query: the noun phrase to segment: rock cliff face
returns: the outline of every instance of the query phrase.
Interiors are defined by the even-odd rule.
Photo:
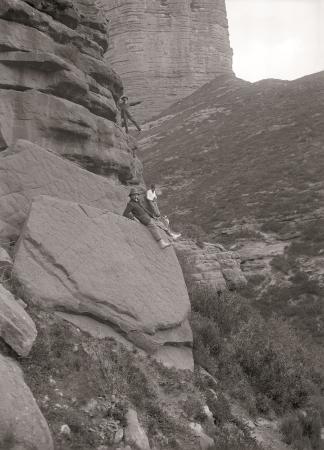
[[[181,347],[185,354],[186,368],[192,368],[192,334],[188,323],[189,301],[180,267],[172,248],[162,254],[160,248],[144,227],[121,216],[128,199],[128,190],[125,185],[142,183],[142,165],[135,155],[136,143],[116,123],[116,102],[123,90],[121,80],[103,59],[103,55],[108,47],[106,22],[93,0],[56,0],[52,3],[38,0],[3,0],[0,5],[0,120],[3,137],[0,144],[4,150],[0,154],[0,241],[9,247],[19,238],[15,251],[14,272],[20,281],[25,293],[30,292],[27,302],[77,315],[90,317],[110,326],[114,332],[152,354],[159,352],[159,359],[165,359],[168,345],[173,349]]]
[[[124,85],[129,95],[143,100],[143,104],[136,108],[136,116],[142,120],[150,118],[177,100],[186,96],[220,73],[232,73],[232,51],[230,47],[226,11],[224,0],[154,0],[150,1],[136,0],[99,0],[110,21],[110,44],[106,58],[123,79]]]
[[[123,89],[121,79],[102,58],[108,47],[106,20],[102,18],[93,0],[57,0],[50,2],[35,0],[2,0],[0,4],[0,126],[1,130],[0,149],[20,138],[25,139],[73,159],[78,160],[86,167],[105,175],[117,178],[123,183],[137,183],[141,181],[141,164],[134,155],[136,145],[116,124],[116,101]]]

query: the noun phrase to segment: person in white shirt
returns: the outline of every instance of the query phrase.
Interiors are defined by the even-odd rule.
[[[157,203],[157,196],[154,184],[151,184],[150,189],[147,190],[146,195],[146,200],[149,207],[150,211],[148,211],[152,216],[154,220],[155,225],[167,233],[173,240],[177,240],[181,235],[181,233],[176,233],[172,232],[170,228],[170,224],[167,216],[161,216]]]
[[[150,188],[146,193],[146,198],[151,211],[154,217],[160,217],[161,214],[157,205],[157,196],[154,184],[151,184]]]

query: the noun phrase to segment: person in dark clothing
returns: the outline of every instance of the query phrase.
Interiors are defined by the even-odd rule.
[[[128,97],[124,94],[119,100],[118,105],[121,115],[122,124],[125,128],[126,133],[128,133],[128,121],[130,121],[134,124],[138,131],[141,131],[141,129],[129,111],[129,106],[134,106],[141,103],[141,101],[132,102],[128,102]]]
[[[134,188],[132,188],[129,194],[130,200],[127,205],[123,215],[124,216],[132,220],[136,219],[141,223],[147,227],[151,233],[153,237],[158,243],[161,249],[165,249],[171,245],[171,243],[163,240],[157,227],[149,213],[140,205],[139,200],[139,195],[138,191]]]

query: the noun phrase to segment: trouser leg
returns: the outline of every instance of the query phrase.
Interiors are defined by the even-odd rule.
[[[141,131],[141,128],[140,127],[135,120],[132,115],[128,112],[127,111],[127,116],[129,120],[133,123],[138,130],[139,131]]]
[[[160,220],[158,219],[154,219],[155,225],[159,228],[166,232],[168,235],[172,237],[172,233],[170,229]]]
[[[151,211],[154,216],[159,217],[160,215],[160,213],[156,202],[149,200],[147,200],[149,206]]]
[[[156,241],[160,241],[162,239],[158,229],[156,225],[152,220],[147,226],[147,227],[151,233],[153,237]]]
[[[124,122],[125,132],[128,133],[128,119],[125,113],[124,118]]]

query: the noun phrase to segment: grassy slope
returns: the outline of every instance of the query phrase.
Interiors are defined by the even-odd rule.
[[[277,239],[295,238],[282,257],[277,258],[272,268],[274,275],[285,281],[285,286],[277,285],[270,280],[270,288],[266,290],[261,276],[255,286],[250,285],[247,295],[265,316],[275,312],[289,319],[301,333],[312,336],[319,344],[324,342],[324,278],[321,268],[324,262],[324,71],[292,81],[265,80],[252,84],[231,76],[220,76],[190,96],[174,105],[148,125],[140,144],[143,149],[140,157],[144,163],[147,182],[154,181],[162,187],[160,206],[181,229],[201,233],[204,238],[219,240],[220,235],[224,244],[238,243],[237,239],[243,237],[252,244],[257,234],[240,235],[246,224],[252,224],[255,230],[270,232]],[[222,237],[221,232],[228,228],[237,229],[235,233]],[[194,224],[192,231],[189,224]]]
[[[324,130],[324,72],[293,81],[265,80],[252,84],[234,77],[220,76],[190,96],[166,110],[161,116],[169,119],[152,128],[144,133],[140,143],[143,149],[139,156],[144,163],[147,182],[154,181],[165,188],[160,201],[162,208],[178,222],[185,223],[189,220],[202,226],[209,234],[216,225],[231,223],[249,216],[266,221],[279,216],[286,216],[297,212],[302,214],[319,208],[323,199],[324,173],[324,154],[323,150]]]

